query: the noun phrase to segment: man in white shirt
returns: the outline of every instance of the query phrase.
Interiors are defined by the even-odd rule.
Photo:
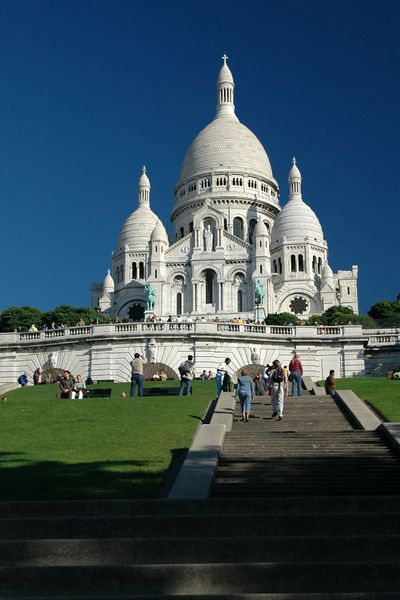
[[[226,358],[225,360],[218,365],[216,374],[217,396],[217,400],[222,390],[224,376],[228,366],[230,364],[231,360],[230,358]]]

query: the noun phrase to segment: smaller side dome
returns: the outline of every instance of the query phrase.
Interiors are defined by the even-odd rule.
[[[151,241],[164,241],[168,243],[168,236],[164,226],[160,220],[158,219],[154,228],[151,234]]]
[[[257,221],[257,223],[254,229],[253,236],[253,237],[261,235],[268,235],[268,232],[266,227],[264,223],[261,218]]]
[[[114,292],[115,286],[114,281],[110,273],[109,269],[103,283],[103,293],[108,292]]]
[[[323,281],[324,280],[333,278],[333,273],[331,268],[327,261],[325,263],[323,267],[321,276],[322,276]]]

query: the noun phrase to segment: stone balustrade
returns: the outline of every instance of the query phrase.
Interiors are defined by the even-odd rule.
[[[322,336],[327,337],[359,337],[363,335],[361,327],[349,325],[341,326],[282,326],[258,324],[241,324],[226,322],[140,322],[136,323],[114,323],[46,330],[35,332],[13,332],[0,334],[0,346],[16,344],[32,344],[53,342],[58,339],[65,341],[72,338],[91,338],[112,336],[113,338],[118,337],[134,336],[142,337],[149,334],[176,335],[177,332],[197,334],[233,334],[243,336],[287,338],[318,338]],[[400,335],[395,334],[368,336],[373,343],[384,343],[393,344],[398,342]]]

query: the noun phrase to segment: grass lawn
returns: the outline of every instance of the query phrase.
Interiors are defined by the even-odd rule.
[[[400,381],[392,380],[385,377],[361,377],[357,378],[349,378],[337,379],[337,389],[351,389],[360,398],[372,406],[379,414],[382,419],[387,422],[400,422]]]
[[[103,399],[67,400],[55,400],[57,385],[32,386],[3,394],[8,400],[0,400],[0,500],[9,500],[103,498],[129,498],[158,497],[168,468],[172,460],[182,457],[189,447],[196,429],[215,393],[215,382],[194,381],[192,397],[158,396],[132,399],[119,397],[122,391],[129,393],[129,383],[98,386],[112,388],[112,397]],[[176,387],[180,382],[172,381],[154,384],[158,387],[165,386]],[[154,385],[146,382],[145,387]]]

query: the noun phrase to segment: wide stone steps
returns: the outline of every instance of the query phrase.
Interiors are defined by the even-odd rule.
[[[359,431],[330,398],[317,399],[307,396],[299,400],[287,399],[284,422],[271,421],[269,399],[254,404],[255,418],[243,424],[237,414],[232,432],[227,435],[211,499],[194,501],[166,500],[0,503],[0,600],[102,600],[391,600],[400,598],[400,483],[398,458],[378,433]]]

